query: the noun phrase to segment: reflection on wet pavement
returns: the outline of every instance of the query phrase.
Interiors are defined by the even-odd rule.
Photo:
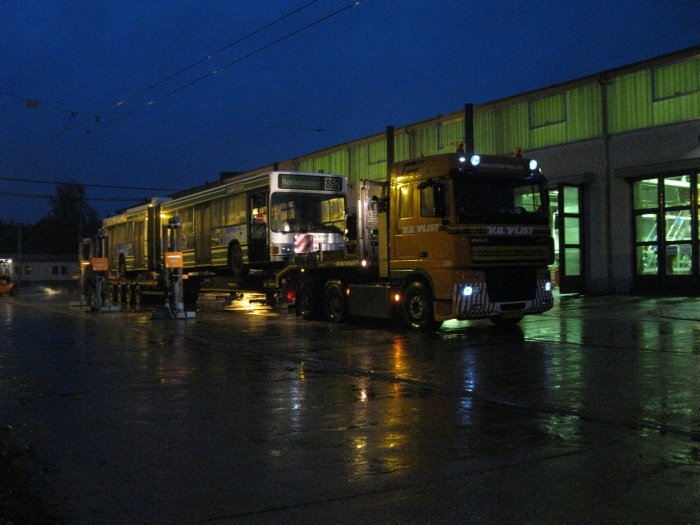
[[[305,322],[283,308],[272,308],[253,295],[226,305],[217,297],[204,298],[194,320],[151,320],[146,310],[104,314],[68,311],[55,299],[0,301],[0,425],[12,425],[14,438],[32,444],[37,452],[34,467],[46,499],[77,523],[114,522],[176,523],[287,522],[533,522],[537,523],[690,522],[700,517],[700,446],[695,439],[700,428],[698,324],[649,313],[668,304],[631,298],[564,299],[547,315],[525,319],[519,327],[505,331],[486,322],[449,323],[437,334],[413,334],[382,324]]]

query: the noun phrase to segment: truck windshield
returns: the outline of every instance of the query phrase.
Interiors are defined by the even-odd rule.
[[[477,176],[471,175],[467,177],[458,177],[454,178],[456,216],[458,223],[464,224],[484,222],[502,224],[524,223],[547,224],[548,220],[548,198],[545,184],[541,181],[525,180],[508,176]]]
[[[279,232],[325,232],[342,233],[344,229],[344,197],[333,194],[277,192],[271,195],[271,230]]]

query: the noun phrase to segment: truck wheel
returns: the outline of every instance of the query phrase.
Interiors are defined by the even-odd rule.
[[[427,287],[423,284],[419,282],[412,282],[405,292],[403,309],[405,321],[409,327],[415,330],[426,331],[435,331],[441,326],[442,322],[435,322],[432,297]]]
[[[313,320],[319,318],[319,307],[314,287],[310,284],[301,284],[297,290],[296,299],[297,313],[306,320]]]
[[[329,281],[325,286],[323,294],[323,302],[325,314],[327,319],[332,322],[343,322],[347,316],[347,300],[344,291],[344,287],[340,281]]]
[[[234,243],[229,246],[228,253],[228,262],[229,268],[233,276],[237,278],[245,277],[245,267],[243,257],[243,253],[240,244]]]

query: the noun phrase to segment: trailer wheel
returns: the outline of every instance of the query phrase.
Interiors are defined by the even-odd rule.
[[[296,299],[297,313],[303,318],[307,320],[316,320],[319,316],[319,309],[318,300],[314,286],[310,284],[301,284],[297,290]]]
[[[347,317],[347,300],[344,291],[344,287],[340,281],[329,281],[325,286],[323,294],[323,304],[326,317],[330,322],[343,322]]]
[[[426,331],[433,331],[438,330],[442,323],[435,321],[431,294],[427,287],[421,282],[413,282],[408,287],[404,295],[404,300],[403,309],[405,321],[409,327],[415,330]]]
[[[118,275],[123,278],[126,274],[126,266],[125,255],[121,252],[118,257]]]

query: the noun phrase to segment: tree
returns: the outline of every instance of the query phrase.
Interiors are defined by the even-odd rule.
[[[75,252],[82,238],[96,234],[100,227],[100,223],[96,210],[87,202],[84,186],[79,184],[63,184],[56,187],[56,196],[51,198],[51,208],[47,217],[43,218],[35,225],[31,227],[28,236],[26,251],[37,253],[69,254]]]
[[[20,225],[13,222],[7,222],[0,220],[0,254],[9,254],[16,253],[18,248],[19,229]]]

